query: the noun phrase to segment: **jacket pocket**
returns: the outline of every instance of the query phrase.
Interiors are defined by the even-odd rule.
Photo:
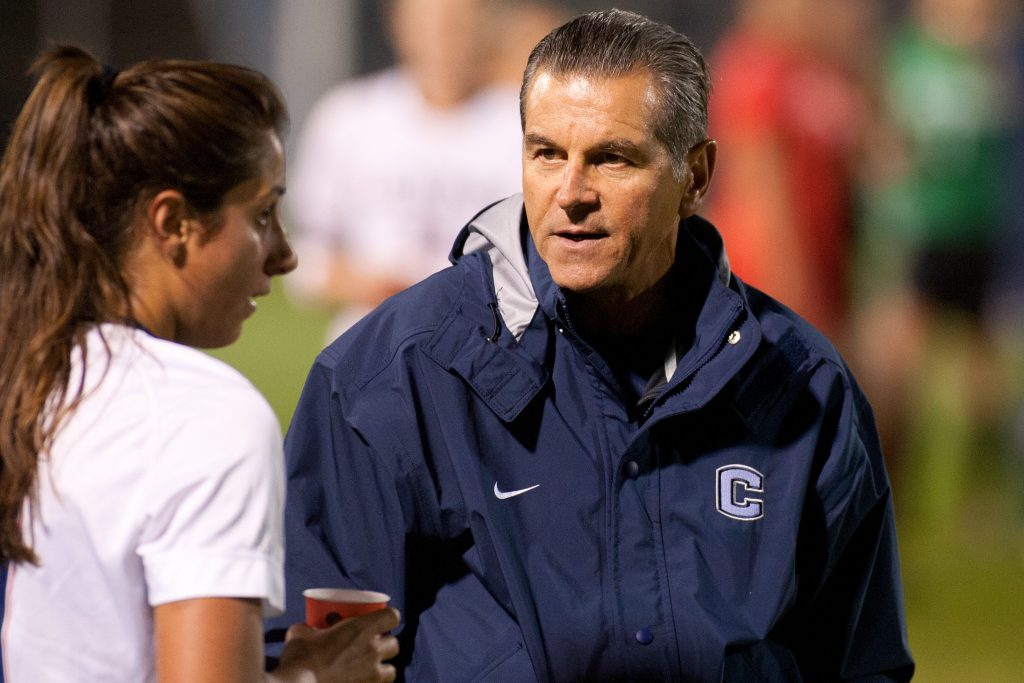
[[[472,683],[526,683],[537,680],[529,655],[522,643],[517,643],[513,648],[495,659],[494,663],[472,679]]]

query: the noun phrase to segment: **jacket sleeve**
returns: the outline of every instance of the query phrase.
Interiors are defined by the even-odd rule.
[[[764,640],[725,656],[722,681],[768,680],[773,681],[910,681],[914,668],[907,640],[892,497],[869,405],[844,368],[837,372],[831,363],[825,363],[812,375],[810,387],[818,417],[814,422],[817,435],[808,490],[802,514],[796,554],[798,597],[795,605]],[[799,421],[806,420],[807,414],[794,416]]]
[[[346,587],[380,591],[392,596],[391,604],[402,610],[405,599],[404,580],[406,521],[395,455],[381,452],[387,445],[370,445],[346,420],[346,407],[332,383],[333,369],[319,359],[309,374],[285,441],[287,485],[285,513],[285,574],[286,610],[283,616],[267,622],[269,643],[280,639],[289,624],[304,621],[304,589],[318,587]]]
[[[824,398],[824,416],[812,484],[805,507],[797,559],[801,580],[799,605],[786,627],[790,631],[791,643],[805,680],[880,681],[908,681],[914,669],[907,638],[892,496],[871,409],[846,367],[833,374],[829,363],[812,380],[812,392]]]

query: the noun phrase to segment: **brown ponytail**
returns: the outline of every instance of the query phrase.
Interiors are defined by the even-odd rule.
[[[61,46],[42,55],[32,69],[38,80],[17,120],[0,166],[0,413],[0,557],[17,562],[37,560],[22,536],[18,515],[26,501],[35,502],[39,458],[44,457],[63,418],[81,399],[81,386],[69,386],[71,351],[85,344],[86,331],[100,321],[124,321],[131,317],[129,287],[122,273],[124,258],[138,237],[133,228],[140,203],[164,189],[178,189],[199,214],[216,211],[229,189],[256,176],[269,131],[282,135],[287,117],[279,93],[265,77],[246,68],[220,64],[166,60],[140,63],[114,75],[81,49]]]

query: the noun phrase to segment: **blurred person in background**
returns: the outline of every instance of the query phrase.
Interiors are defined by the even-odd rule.
[[[735,25],[723,37],[712,56],[716,88],[710,112],[711,134],[722,141],[722,157],[707,213],[723,230],[733,268],[745,280],[785,302],[843,348],[849,301],[849,265],[855,213],[856,177],[869,109],[863,74],[877,28],[879,5],[873,0],[740,0]]]
[[[883,62],[886,129],[866,178],[863,275],[865,299],[856,321],[855,361],[878,414],[880,430],[899,477],[913,475],[913,485],[906,488],[913,518],[931,530],[947,529],[956,521],[969,459],[983,452],[990,435],[1006,419],[1007,376],[996,344],[983,323],[986,303],[993,295],[997,235],[1006,221],[1008,166],[1014,108],[1022,97],[1010,78],[1008,48],[1011,0],[914,0],[906,24],[892,35]]]
[[[447,258],[453,231],[467,222],[485,203],[515,193],[519,187],[521,134],[517,112],[518,84],[530,47],[562,18],[558,3],[535,0],[383,0],[399,65],[343,84],[328,92],[315,106],[300,136],[288,209],[296,223],[297,245],[304,266],[289,283],[299,297],[325,305],[339,314],[328,335],[333,338],[390,295],[448,265]]]
[[[1024,481],[1024,194],[1018,188],[1024,188],[1024,97],[1019,94],[1024,92],[1024,14],[1018,4],[1013,20],[1006,22],[1011,39],[1009,45],[1013,68],[1010,89],[1018,95],[1010,98],[1012,109],[1012,136],[1006,176],[1004,180],[1004,207],[1000,229],[995,238],[995,256],[993,284],[986,300],[986,318],[987,328],[1006,359],[1009,410],[1010,455],[1017,482]],[[1024,552],[1024,536],[1021,532],[1024,521],[1024,494],[1015,496],[1018,502],[1014,546]]]
[[[278,220],[277,208],[286,183],[281,137],[287,120],[284,105],[270,80],[245,68],[208,62],[146,61],[117,73],[78,48],[62,47],[42,55],[34,68],[39,79],[19,116],[0,166],[0,417],[0,606],[3,681],[41,683],[73,681],[393,681],[395,668],[381,662],[397,654],[397,640],[382,633],[398,624],[398,613],[389,609],[321,631],[294,624],[276,672],[265,676],[261,617],[283,611],[283,468],[279,426],[264,398],[238,372],[198,350],[232,344],[273,278],[293,270],[297,262]]]

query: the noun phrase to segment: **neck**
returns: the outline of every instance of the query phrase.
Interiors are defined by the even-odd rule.
[[[566,293],[574,325],[585,339],[599,347],[618,347],[633,346],[638,350],[650,347],[663,349],[671,334],[673,317],[671,313],[675,297],[673,284],[674,270],[670,270],[651,287],[637,295],[612,292],[603,292],[590,295]]]
[[[126,312],[125,317],[135,321],[153,335],[162,339],[175,340],[175,319],[169,307],[166,293],[168,286],[165,277],[164,262],[147,240],[140,247],[126,257],[124,275],[130,289],[130,311]]]
[[[133,292],[131,304],[131,319],[136,324],[152,335],[163,339],[174,340],[174,327],[172,319],[145,296],[140,296],[138,292]]]

